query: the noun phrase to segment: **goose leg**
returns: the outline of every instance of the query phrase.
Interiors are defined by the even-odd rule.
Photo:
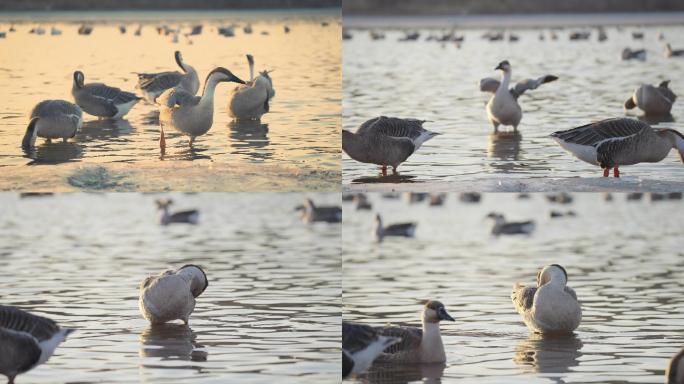
[[[609,171],[610,169],[608,168],[604,168],[603,173],[603,177],[608,177],[609,175]]]
[[[68,139],[69,138],[63,138],[63,143],[67,143]]]
[[[616,167],[618,166],[614,167],[613,171],[614,175],[615,178],[619,178],[620,177],[620,173],[618,167]]]
[[[49,138],[45,141],[49,144],[53,143],[52,142],[50,138]]]
[[[397,167],[394,167],[393,165],[393,169],[392,172],[393,170],[393,175],[397,175],[398,173],[397,171]]]
[[[190,138],[189,144],[192,149],[194,142],[195,138],[196,137],[192,136]]]
[[[388,166],[384,165],[381,167],[381,171],[383,176],[387,176],[387,167]]]
[[[161,131],[160,134],[160,138],[159,142],[161,151],[164,152],[166,147],[165,136],[163,126],[163,124],[160,124]]]

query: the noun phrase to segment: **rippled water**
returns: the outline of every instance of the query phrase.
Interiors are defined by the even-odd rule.
[[[549,29],[522,28],[513,30],[521,39],[517,42],[489,42],[480,37],[487,30],[478,28],[457,30],[466,38],[459,50],[455,45],[424,41],[431,33],[441,35],[441,29],[422,29],[419,42],[397,42],[405,33],[400,30],[386,30],[386,40],[372,41],[366,29],[350,29],[353,39],[344,41],[343,92],[343,128],[353,130],[368,119],[380,115],[417,118],[431,120],[424,127],[444,134],[426,143],[399,168],[403,181],[422,182],[470,181],[499,178],[543,178],[600,177],[601,169],[582,162],[560,148],[548,135],[554,131],[567,129],[609,117],[626,116],[623,103],[641,83],[657,84],[668,78],[675,93],[684,94],[684,80],[677,74],[684,70],[684,60],[663,58],[664,43],[656,39],[661,30],[674,47],[684,48],[684,27],[625,27],[606,27],[608,41],[598,42],[595,28],[590,41],[569,42],[568,33],[582,28],[558,29],[558,41],[549,40]],[[513,82],[552,73],[561,79],[524,94],[520,99],[524,114],[519,129],[521,135],[492,135],[493,129],[486,116],[485,105],[491,94],[479,92],[479,79],[486,77],[500,78],[500,71],[493,70],[504,58],[512,62]],[[642,164],[623,168],[623,176],[674,181],[683,179],[684,169],[675,152],[659,164]],[[359,163],[343,155],[343,183],[364,182],[397,182],[396,177],[378,181],[378,168],[372,165]],[[681,100],[675,103],[672,112],[674,121],[656,122],[655,126],[682,129],[684,110]],[[647,49],[647,62],[620,61],[620,52],[626,47]],[[645,32],[644,40],[633,40],[630,33],[636,30]],[[639,110],[631,110],[629,116],[642,115]],[[545,33],[546,40],[538,41],[540,31]]]
[[[340,297],[340,225],[306,225],[300,222],[293,209],[305,196],[297,194],[218,194],[172,195],[176,203],[173,209],[196,208],[200,210],[200,223],[196,226],[173,225],[166,227],[159,226],[154,200],[161,196],[130,194],[65,194],[42,198],[20,199],[16,194],[0,193],[0,302],[51,317],[62,325],[78,328],[46,364],[20,377],[18,381],[27,383],[90,382],[197,382],[216,383],[331,382],[339,379]],[[177,323],[151,328],[138,311],[138,285],[146,276],[188,263],[197,263],[206,269],[210,286],[198,299],[189,327]],[[312,200],[324,203],[339,203],[339,195],[311,195]]]
[[[178,167],[181,160],[190,160],[203,164],[224,165],[234,169],[247,164],[293,167],[312,172],[330,171],[339,174],[339,134],[341,123],[341,54],[339,10],[316,11],[300,10],[296,11],[212,12],[182,12],[60,13],[47,20],[28,14],[0,44],[0,86],[3,90],[3,103],[0,110],[0,166],[6,174],[30,165],[47,165],[52,172],[65,172],[66,168],[53,165],[73,162],[105,165],[109,167],[140,166],[157,170]],[[271,70],[277,96],[271,101],[271,111],[258,122],[233,123],[226,112],[228,91],[235,83],[219,84],[216,91],[213,127],[207,134],[198,138],[193,149],[189,149],[188,138],[167,129],[167,154],[160,161],[158,112],[156,106],[140,101],[123,120],[101,121],[86,114],[83,129],[67,144],[55,143],[49,145],[39,138],[35,152],[27,155],[20,148],[21,139],[26,128],[30,109],[41,100],[52,98],[70,99],[74,70],[83,70],[87,82],[103,82],[135,93],[138,72],[158,72],[178,69],[173,56],[174,50],[180,50],[185,61],[197,70],[202,85],[209,71],[218,66],[226,67],[243,79],[250,79],[245,54],[250,53],[255,57],[256,70]],[[192,25],[202,24],[204,28],[202,35],[183,37],[174,45],[171,36],[160,36],[154,28],[162,23],[174,28],[180,26],[186,34]],[[95,19],[91,36],[77,35],[80,19]],[[236,24],[236,37],[228,38],[217,34],[217,27]],[[42,36],[28,34],[29,30],[39,24],[48,31]],[[250,22],[254,30],[252,34],[244,34],[241,27]],[[52,25],[63,31],[61,36],[49,36]],[[140,21],[143,26],[141,37],[132,35]],[[170,189],[178,191],[180,182],[170,179]],[[129,31],[122,35],[117,28],[123,22]],[[0,21],[0,30],[8,30],[9,21]],[[222,178],[225,174],[215,171],[214,178]],[[290,26],[291,33],[284,33],[284,25]]]
[[[345,319],[380,325],[390,323],[420,326],[420,300],[430,298],[442,300],[457,322],[440,324],[448,360],[446,365],[431,365],[375,368],[357,381],[383,383],[427,382],[508,383],[662,383],[668,360],[684,345],[684,283],[684,254],[681,243],[683,233],[680,219],[684,209],[682,201],[628,202],[623,194],[615,194],[613,202],[605,202],[601,194],[575,194],[574,204],[561,206],[548,203],[542,195],[534,195],[528,200],[519,200],[513,194],[487,194],[481,204],[464,204],[451,194],[443,207],[430,207],[425,203],[409,205],[401,200],[389,200],[370,194],[373,211],[355,211],[351,203],[345,203],[343,234],[343,315]],[[552,263],[563,264],[582,305],[583,320],[574,337],[554,339],[541,338],[529,332],[509,299],[512,284],[517,281],[533,285],[539,267]],[[503,212],[511,221],[534,219],[538,228],[531,236],[494,238],[489,233],[490,224],[483,217],[492,211]],[[415,239],[389,239],[376,245],[371,234],[374,212],[382,213],[386,224],[412,220],[418,223]],[[576,212],[576,217],[549,219],[551,209]]]

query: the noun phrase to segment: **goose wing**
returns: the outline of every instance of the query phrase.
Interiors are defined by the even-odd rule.
[[[577,300],[577,296],[575,290],[567,286],[565,288],[565,292],[571,296],[576,302]]]
[[[183,74],[177,71],[168,71],[170,72],[165,72],[153,74],[138,74],[138,86],[139,88],[148,92],[159,92],[176,86],[181,82]]]
[[[193,95],[186,91],[181,89],[176,88],[172,88],[167,90],[159,96],[157,100],[158,104],[171,108],[177,105],[180,106],[195,106],[199,104],[201,97]]]
[[[36,105],[31,112],[30,117],[47,117],[63,115],[74,115],[79,117],[83,115],[80,107],[72,103],[62,100],[45,100]]]
[[[115,87],[111,87],[101,83],[91,83],[93,84],[88,84],[83,87],[91,97],[97,98],[114,104],[123,104],[134,100],[141,99],[133,93],[124,91]]]
[[[618,140],[627,138],[647,130],[651,129],[649,125],[638,120],[626,118],[614,118],[604,120],[597,122],[588,124],[575,128],[569,130],[554,132],[551,136],[559,139],[565,142],[580,145],[596,146],[608,140]]]
[[[532,308],[534,300],[534,296],[537,290],[537,287],[527,287],[520,284],[516,283],[513,287],[511,294],[511,299],[518,313],[522,313]]]
[[[662,82],[657,89],[659,90],[661,95],[665,98],[666,98],[669,103],[674,103],[677,97],[672,90],[668,87],[669,81],[670,80]]]
[[[500,81],[493,78],[488,77],[480,80],[480,91],[485,92],[496,93],[497,90],[500,85]]]
[[[405,119],[381,116],[370,120],[360,126],[356,133],[359,134],[374,134],[398,138],[408,138],[413,140],[419,137],[425,130],[422,126],[425,121],[423,120],[411,119]]]
[[[540,85],[554,81],[558,79],[558,77],[553,75],[547,75],[534,79],[526,79],[519,82],[513,87],[510,90],[511,94],[516,98],[520,96],[526,91],[535,89],[539,87]]]
[[[373,327],[366,325],[354,323],[343,322],[342,333],[342,348],[350,353],[354,353],[364,349],[377,339],[378,333]]]
[[[423,333],[421,329],[410,327],[393,327],[389,326],[387,327],[380,327],[376,328],[378,333],[384,336],[396,337],[401,338],[401,341],[388,347],[384,351],[384,353],[391,354],[412,350],[418,348],[421,343]]]
[[[0,372],[16,372],[20,373],[25,372],[32,368],[39,360],[42,352],[38,344],[34,338],[28,335],[8,330],[4,328],[0,327]]]
[[[53,320],[31,314],[17,308],[5,306],[0,306],[0,329],[7,331],[21,332],[29,334],[39,341],[49,340],[55,333],[59,332],[60,328]]]

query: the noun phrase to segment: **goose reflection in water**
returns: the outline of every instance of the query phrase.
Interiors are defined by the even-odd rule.
[[[499,171],[506,172],[514,171],[525,167],[521,166],[519,162],[522,136],[519,132],[500,132],[498,133],[493,133],[489,135],[489,141],[487,149],[487,157],[496,161],[490,162],[490,165]]]
[[[208,358],[208,353],[200,349],[204,347],[197,343],[195,334],[190,327],[184,324],[166,323],[151,326],[144,330],[140,336],[141,345],[140,356],[150,358],[158,358],[163,361],[172,360],[185,360],[197,362],[205,362]]]
[[[270,144],[268,136],[269,129],[268,124],[264,124],[257,120],[246,120],[242,121],[233,121],[228,124],[230,131],[230,136],[232,148],[234,149],[233,153],[246,155],[257,160],[270,159],[273,155],[273,150],[267,149]],[[262,149],[259,151],[255,150]]]
[[[72,142],[53,141],[50,143],[43,143],[29,149],[24,149],[24,157],[32,160],[26,165],[57,164],[81,160],[84,155],[84,146],[78,143]]]
[[[84,122],[82,128],[76,133],[76,141],[88,143],[86,142],[98,140],[101,141],[106,141],[133,133],[134,129],[128,121],[124,119],[118,119],[114,120],[110,119],[105,119],[101,120],[93,120]]]
[[[424,364],[401,364],[375,363],[365,374],[359,375],[363,382],[374,383],[386,383],[399,384],[420,382],[425,384],[440,383],[446,367],[446,363]]]
[[[524,371],[539,373],[556,373],[560,374],[570,372],[570,368],[579,366],[580,362],[579,360],[582,355],[580,351],[583,345],[582,341],[574,334],[573,335],[543,336],[539,334],[532,333],[527,339],[520,341],[516,348],[516,353],[513,359],[516,364],[521,365]],[[563,382],[561,377],[556,377],[558,383]]]

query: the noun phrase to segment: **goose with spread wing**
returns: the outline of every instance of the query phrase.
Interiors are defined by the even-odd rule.
[[[509,89],[512,73],[512,68],[510,63],[506,59],[498,64],[495,70],[502,70],[502,77],[501,81],[491,78],[485,78],[480,80],[480,90],[483,92],[488,92],[493,94],[486,106],[487,115],[490,122],[493,124],[495,133],[498,132],[499,125],[509,126],[513,126],[516,132],[522,117],[522,110],[518,102],[518,98],[526,91],[538,88],[540,85],[554,81],[559,78],[553,75],[547,75],[534,79],[525,79]]]
[[[380,116],[364,122],[355,133],[346,130],[342,130],[342,146],[344,151],[353,159],[360,162],[376,164],[382,166],[382,175],[387,175],[387,166],[392,166],[395,174],[399,165],[420,148],[423,143],[439,134],[422,128],[426,120],[408,119]]]
[[[126,115],[133,106],[138,103],[141,98],[131,92],[127,92],[115,87],[111,87],[101,83],[94,83],[84,84],[84,74],[80,71],[75,71],[73,77],[72,95],[76,103],[82,110],[91,115],[103,118],[109,118],[116,119],[121,118]]]
[[[669,152],[674,148],[679,152],[680,159],[684,164],[684,135],[676,130],[667,128],[653,128],[646,123],[635,119],[625,118],[612,118],[588,124],[569,130],[555,132],[550,136],[559,143],[561,147],[570,152],[581,160],[591,164],[600,166],[604,171],[603,176],[608,177],[610,168],[614,170],[614,176],[619,177],[620,173],[618,167],[624,165],[631,165],[644,162],[659,162],[668,156]]]
[[[174,57],[177,64],[183,72],[173,71],[169,71],[157,73],[138,73],[138,83],[136,87],[141,90],[145,99],[150,103],[154,103],[161,94],[168,89],[178,87],[193,95],[197,93],[200,84],[197,72],[193,67],[184,62],[180,51],[175,51]]]

